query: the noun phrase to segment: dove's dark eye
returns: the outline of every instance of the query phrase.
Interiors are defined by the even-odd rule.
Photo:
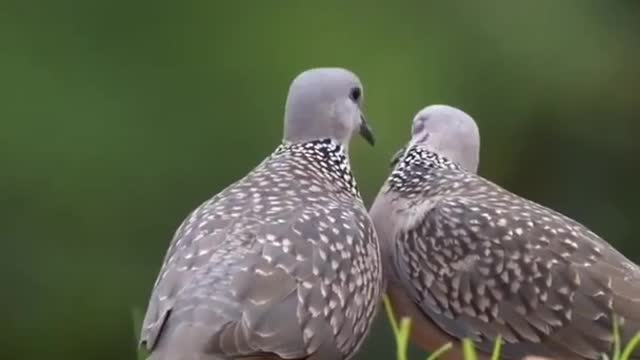
[[[361,96],[361,92],[360,88],[355,87],[350,90],[350,92],[349,96],[353,101],[357,102],[359,101]]]

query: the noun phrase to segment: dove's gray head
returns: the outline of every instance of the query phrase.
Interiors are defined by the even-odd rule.
[[[290,142],[300,142],[328,138],[332,139],[346,146],[354,134],[359,132],[370,144],[374,143],[373,135],[361,110],[364,96],[363,87],[358,77],[350,71],[339,68],[318,68],[305,71],[296,77],[291,84],[286,102],[284,140]]]
[[[456,108],[444,105],[432,105],[423,109],[414,117],[412,129],[412,138],[409,146],[417,145],[421,146],[458,164],[467,171],[476,172],[479,164],[480,138],[478,127],[473,119],[463,111]]]

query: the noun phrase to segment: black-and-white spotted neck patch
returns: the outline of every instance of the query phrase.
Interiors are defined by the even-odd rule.
[[[459,165],[436,153],[429,151],[422,147],[418,146],[413,146],[408,150],[398,159],[397,164],[390,176],[389,181],[389,189],[398,192],[407,192],[412,193],[420,190],[432,179],[438,176],[439,170],[447,170],[464,171]]]
[[[294,143],[283,142],[276,150],[272,156],[277,157],[287,154],[296,157],[302,157],[313,167],[318,171],[317,175],[326,178],[330,181],[340,185],[349,192],[358,197],[360,196],[357,184],[351,170],[350,163],[345,148],[341,145],[330,139],[321,139],[304,142]]]

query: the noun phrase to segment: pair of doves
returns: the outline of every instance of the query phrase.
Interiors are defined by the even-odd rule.
[[[372,145],[375,138],[362,110],[364,93],[361,81],[350,71],[338,68],[322,68],[305,71],[292,82],[285,106],[283,143],[255,169],[194,210],[176,231],[153,289],[142,329],[141,340],[153,360],[301,359],[320,360],[352,359],[366,338],[384,293],[389,294],[396,316],[412,318],[412,340],[429,352],[445,343],[470,338],[486,358],[499,335],[503,340],[503,359],[520,359],[531,355],[559,359],[596,359],[612,350],[614,322],[618,324],[623,341],[640,330],[640,269],[596,234],[564,215],[522,198],[477,175],[480,139],[476,122],[462,110],[442,105],[427,106],[414,117],[410,141],[394,156],[393,169],[369,212],[363,203],[348,159],[348,144],[358,132]],[[458,347],[444,356],[450,359],[462,358]]]

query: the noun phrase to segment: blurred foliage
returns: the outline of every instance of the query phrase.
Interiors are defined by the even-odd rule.
[[[393,309],[390,301],[388,297],[384,295],[383,300],[387,317],[391,326],[396,344],[397,355],[396,360],[407,360],[409,355],[407,350],[410,341],[411,319],[407,317],[402,318],[400,324],[397,323],[393,313]],[[609,355],[612,360],[632,360],[632,354],[640,343],[640,332],[633,336],[627,344],[623,344],[620,335],[617,318],[614,316],[613,339],[613,350],[612,354],[601,354],[603,359],[609,359]],[[468,338],[464,338],[461,342],[463,360],[478,360],[478,354],[472,340]],[[428,356],[425,360],[436,360],[446,355],[453,347],[452,343],[448,342]],[[490,360],[500,360],[503,343],[502,337],[499,334],[495,341],[493,349],[490,355]],[[534,356],[529,356],[522,360],[545,360],[545,358]]]
[[[366,109],[380,143],[373,150],[357,139],[351,149],[354,168],[366,201],[370,202],[388,173],[387,160],[407,138],[411,119],[422,106],[442,102],[462,108],[477,119],[483,136],[481,174],[509,189],[572,216],[609,240],[632,260],[640,260],[640,249],[633,226],[640,215],[639,166],[640,54],[640,2],[634,0],[450,1],[354,2],[234,1],[148,1],[100,0],[4,1],[0,5],[0,236],[3,246],[0,274],[6,285],[1,297],[0,359],[134,359],[131,308],[144,308],[169,239],[188,211],[251,169],[279,143],[284,100],[289,83],[298,72],[314,66],[344,66],[358,73],[366,86]],[[391,359],[395,355],[393,336],[381,315],[360,359]]]

